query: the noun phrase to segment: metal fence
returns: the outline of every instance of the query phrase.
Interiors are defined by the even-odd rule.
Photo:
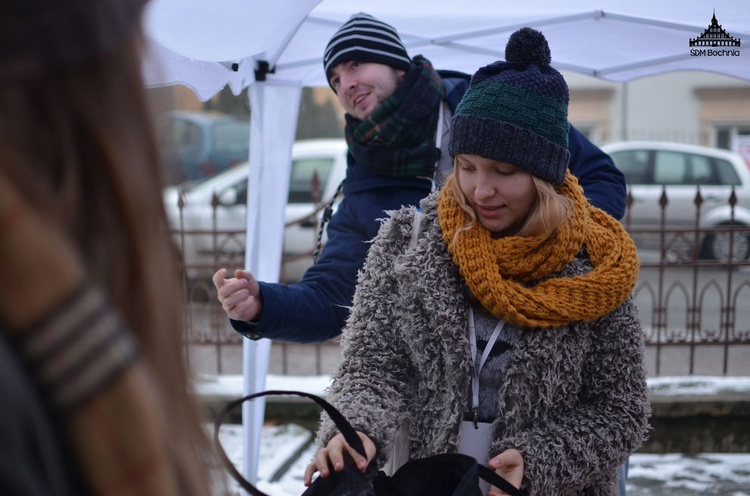
[[[648,370],[650,375],[750,375],[750,226],[737,223],[712,227],[700,226],[700,196],[698,192],[694,224],[678,226],[671,225],[665,214],[668,200],[664,195],[654,209],[660,212],[658,223],[653,225],[635,225],[627,213],[622,223],[637,243],[641,269],[634,293],[645,333]],[[235,374],[242,371],[242,337],[232,330],[216,298],[216,293],[209,277],[187,278],[193,266],[185,265],[183,273],[185,277],[187,324],[185,339],[191,366],[199,372]],[[339,343],[332,341],[322,344],[304,345],[273,342],[270,363],[270,373],[291,375],[328,374],[339,358]],[[244,232],[222,230],[214,224],[211,229],[199,231],[177,231],[172,234],[183,249],[191,236],[212,236],[214,249],[212,273],[221,266],[230,270],[242,267],[244,257],[223,250],[229,240],[244,240]],[[728,243],[719,258],[706,259],[705,241],[720,236]],[[295,263],[312,263],[312,251],[295,257]],[[727,203],[734,213],[736,201],[731,197]],[[215,208],[224,208],[215,201]]]
[[[641,262],[641,269],[634,292],[646,338],[649,371],[654,375],[750,375],[750,238],[750,226],[740,224],[735,221],[736,197],[733,192],[727,199],[731,220],[726,224],[708,227],[701,225],[701,195],[699,190],[694,199],[695,210],[692,225],[673,226],[665,214],[669,201],[665,191],[654,208],[657,225],[637,225],[630,222],[629,214],[632,198],[628,197],[628,212],[622,222],[636,242]],[[707,249],[707,243],[718,239],[723,240],[724,248],[718,257]]]

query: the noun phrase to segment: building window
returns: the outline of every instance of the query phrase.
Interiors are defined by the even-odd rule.
[[[716,126],[715,131],[715,143],[717,148],[720,148],[735,151],[741,154],[750,168],[750,124],[737,125]]]
[[[590,141],[593,143],[597,143],[599,140],[598,126],[596,124],[579,122],[580,123],[572,123],[574,127]]]
[[[715,143],[717,148],[732,150],[736,150],[739,143],[740,142],[750,139],[750,124],[746,125],[720,126],[715,127]]]

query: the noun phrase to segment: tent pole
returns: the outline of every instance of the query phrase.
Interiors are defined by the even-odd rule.
[[[627,141],[628,139],[628,82],[622,82],[621,85],[621,126],[620,135],[621,141]]]

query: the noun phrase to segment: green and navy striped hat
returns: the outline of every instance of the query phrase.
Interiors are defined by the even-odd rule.
[[[448,150],[453,157],[459,154],[471,154],[512,164],[556,185],[563,183],[570,156],[568,149],[568,114],[569,92],[563,76],[551,66],[551,55],[547,41],[541,32],[525,27],[512,34],[506,46],[506,62],[499,61],[479,69],[472,77],[469,88],[457,108],[451,122],[451,140]]]

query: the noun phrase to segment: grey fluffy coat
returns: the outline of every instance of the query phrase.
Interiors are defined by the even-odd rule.
[[[357,430],[367,433],[377,447],[376,458],[370,466],[370,473],[383,466],[391,452],[399,426],[408,418],[410,425],[410,455],[413,459],[457,450],[459,428],[465,409],[471,357],[467,320],[468,292],[441,236],[435,194],[422,201],[422,221],[417,246],[409,249],[415,209],[411,206],[389,214],[371,248],[360,276],[351,314],[343,334],[343,357],[327,395]],[[511,447],[521,451],[526,466],[522,488],[530,495],[617,495],[615,484],[617,469],[646,437],[650,410],[647,393],[643,335],[635,304],[630,298],[614,311],[590,323],[579,322],[553,329],[518,329],[518,337],[507,365],[505,382],[500,391],[499,417],[494,423],[491,457]],[[592,270],[586,256],[579,256],[559,275],[568,277]],[[334,424],[323,414],[317,442],[323,447],[336,433]]]

